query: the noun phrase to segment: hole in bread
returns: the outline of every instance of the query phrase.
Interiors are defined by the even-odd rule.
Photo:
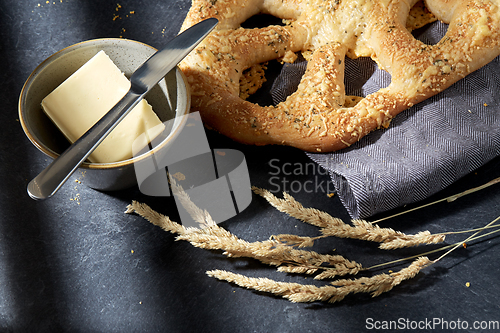
[[[412,34],[417,40],[419,40],[425,44],[430,46],[435,45],[444,37],[448,29],[448,24],[440,22],[434,22],[423,27],[413,31]]]
[[[352,96],[365,97],[370,94],[374,93],[383,88],[385,88],[391,83],[391,75],[387,72],[379,68],[377,64],[370,58],[364,57],[356,59],[345,58],[345,67],[344,82],[346,94],[348,96]]]
[[[247,70],[244,77],[240,82],[240,96],[247,101],[264,106],[275,105],[283,101],[296,91],[308,62],[300,55],[298,59],[292,64],[287,63],[283,64],[275,59],[264,64],[258,64]],[[380,69],[371,58],[365,58],[351,59],[346,57],[344,81],[346,94],[346,107],[351,107],[358,103],[364,97],[388,86],[392,80],[390,74]],[[246,29],[266,27],[272,25],[284,25],[281,19],[267,14],[258,14],[246,20],[241,26]],[[427,14],[423,20],[413,20],[413,29],[425,23],[425,27],[413,31],[417,33],[428,26],[429,17]],[[412,15],[419,15],[424,9],[413,11]]]
[[[269,62],[265,64],[265,76],[266,80],[258,90],[247,98],[248,101],[264,106],[280,103],[296,91],[307,66],[307,62],[300,54],[299,57],[293,64],[288,63],[282,64],[275,60]],[[369,58],[364,58],[354,59],[346,58],[346,66],[344,80],[346,95],[346,106],[351,107],[368,95],[388,86],[391,80],[390,74],[378,68],[377,64]]]
[[[278,60],[272,60],[265,63],[255,65],[245,71],[240,81],[240,97],[250,102],[263,106],[273,105],[272,88],[274,82],[280,73],[283,66]],[[285,26],[282,19],[272,15],[260,13],[249,18],[241,24],[241,27],[246,29],[263,28],[271,26]]]
[[[262,28],[274,25],[284,26],[286,24],[284,24],[282,19],[268,14],[258,14],[249,18],[244,22],[240,26],[246,29],[261,28]]]
[[[261,65],[260,63],[245,71],[244,76],[240,82],[240,96],[250,102],[263,106],[269,106],[274,104],[274,99],[272,95],[274,91],[273,85],[276,79],[280,74],[283,66],[278,60],[272,60]],[[264,80],[260,79],[260,77],[252,78],[251,75],[260,75],[260,71],[262,71],[264,76]],[[253,87],[254,84],[260,85],[257,87]]]
[[[423,0],[419,0],[412,8],[407,19],[406,25],[407,29],[414,37],[427,45],[434,45],[438,43],[446,33],[449,25],[441,22],[437,22],[437,18],[427,8]]]
[[[419,0],[410,10],[409,14],[406,21],[406,25],[407,29],[411,32],[419,29],[437,20],[435,16],[427,9],[423,0]]]

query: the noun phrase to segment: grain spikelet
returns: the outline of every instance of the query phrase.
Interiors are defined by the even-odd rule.
[[[324,268],[323,272],[322,272],[314,277],[315,280],[331,279],[338,276],[349,275],[355,275],[363,269],[362,265],[356,262],[347,260],[342,263],[335,264],[331,267]]]
[[[181,234],[186,233],[187,229],[181,225],[173,221],[167,216],[165,216],[155,211],[145,204],[140,203],[136,201],[132,201],[132,203],[127,206],[125,213],[129,214],[134,212],[147,220],[151,223],[161,228],[165,231],[170,232],[176,234]]]
[[[169,182],[171,186],[173,193],[195,222],[196,222],[202,227],[215,226],[216,223],[208,212],[208,211],[201,209],[193,203],[189,196],[184,190],[182,186],[177,184],[174,178],[169,173]]]
[[[303,266],[293,266],[289,265],[291,266],[282,266],[278,267],[278,271],[288,273],[302,274],[306,274],[310,275],[315,273],[319,270],[318,269],[317,267],[313,267],[311,268]]]
[[[284,245],[293,246],[299,247],[297,248],[311,247],[315,244],[314,243],[315,238],[310,237],[300,236],[288,234],[281,234],[279,235],[275,235],[270,237],[273,239]]]
[[[396,249],[404,247],[408,247],[417,246],[423,244],[435,244],[443,242],[445,240],[445,236],[442,234],[437,234],[433,235],[428,231],[423,231],[416,234],[411,237],[407,237],[406,235],[396,238],[389,240],[384,241],[379,247],[386,250]]]
[[[360,235],[360,239],[362,239],[381,243],[380,246],[381,249],[394,249],[406,247],[410,247],[425,244],[434,244],[442,242],[445,240],[445,236],[441,234],[432,235],[429,231],[425,231],[412,235],[408,235],[390,228],[382,228],[364,220],[353,220],[352,222]]]
[[[335,225],[341,227],[344,223],[341,219],[333,217],[329,214],[313,208],[305,208],[291,196],[285,192],[283,194],[285,199],[280,199],[273,195],[270,191],[253,186],[252,189],[255,193],[263,197],[274,207],[278,210],[300,220],[319,227],[326,227]]]

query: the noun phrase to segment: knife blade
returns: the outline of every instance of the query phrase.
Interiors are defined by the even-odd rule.
[[[153,87],[208,35],[218,23],[217,19],[209,18],[189,28],[167,43],[165,47],[155,53],[134,72],[130,78],[131,85],[130,89],[120,101],[93,126],[28,184],[27,190],[30,197],[36,200],[41,200],[51,197],[56,192],[118,124],[141,100],[146,94]]]

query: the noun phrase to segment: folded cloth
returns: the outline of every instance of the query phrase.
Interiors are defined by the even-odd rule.
[[[374,131],[348,148],[332,153],[318,154],[308,153],[309,157],[328,171],[340,198],[352,218],[365,218],[403,205],[420,201],[441,190],[500,154],[500,56],[494,61],[451,86],[443,92],[404,111],[393,119],[389,128]],[[379,69],[371,59],[362,58],[356,60],[346,59],[345,82],[347,95],[365,96],[389,85],[391,75]],[[279,103],[296,90],[307,63],[303,61],[293,64],[286,64],[273,84],[271,94],[275,103]],[[448,26],[436,21],[416,37],[427,44],[436,44],[444,35]]]

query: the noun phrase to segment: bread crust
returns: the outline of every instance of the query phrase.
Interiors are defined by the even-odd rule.
[[[446,34],[436,45],[427,45],[412,36],[407,26],[409,14],[417,0],[206,0],[194,0],[180,31],[210,17],[216,17],[221,23],[179,66],[186,75],[192,91],[192,109],[200,112],[206,125],[239,142],[257,145],[277,144],[293,146],[309,152],[332,152],[349,146],[376,129],[388,126],[391,119],[404,110],[438,93],[489,62],[500,54],[499,38],[500,28],[499,0],[426,0],[430,19],[435,17],[450,25]],[[295,93],[276,106],[260,106],[240,98],[240,81],[243,71],[257,64],[276,59],[293,59],[290,53],[305,52],[310,54],[307,69]],[[370,57],[383,69],[391,74],[391,82],[389,86],[352,103],[353,98],[346,96],[344,86],[344,61],[346,57]],[[267,13],[286,20],[287,25],[244,30],[239,25],[257,13]]]

